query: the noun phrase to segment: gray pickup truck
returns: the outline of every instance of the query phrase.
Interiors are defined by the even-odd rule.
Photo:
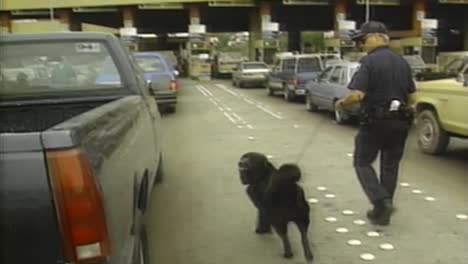
[[[8,35],[0,37],[0,253],[0,263],[30,264],[89,263],[126,264],[148,263],[146,232],[143,217],[153,185],[162,178],[162,162],[160,132],[161,117],[149,87],[142,75],[136,72],[135,63],[117,38],[111,35],[94,33],[55,33],[39,35]]]

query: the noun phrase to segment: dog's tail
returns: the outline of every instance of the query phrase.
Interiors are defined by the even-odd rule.
[[[286,164],[284,164],[279,167],[278,172],[280,180],[283,183],[288,183],[293,184],[297,182],[301,179],[301,171],[298,165],[290,163]]]

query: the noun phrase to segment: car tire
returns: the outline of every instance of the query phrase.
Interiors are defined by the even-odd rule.
[[[314,112],[318,111],[318,107],[312,102],[312,99],[311,99],[309,94],[306,94],[306,107],[307,111],[312,112]]]
[[[450,138],[448,134],[440,125],[437,115],[434,111],[430,110],[424,110],[418,114],[417,119],[417,126],[418,146],[424,153],[433,155],[437,155],[443,153],[447,148],[450,142]]]
[[[266,88],[269,96],[274,96],[275,94],[274,90],[271,88],[273,87],[271,87],[269,82],[266,83]]]

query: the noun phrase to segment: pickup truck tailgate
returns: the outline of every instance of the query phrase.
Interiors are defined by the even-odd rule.
[[[63,251],[61,245],[61,236],[59,232],[53,199],[50,189],[45,159],[42,147],[40,133],[30,133],[16,134],[0,134],[0,246],[0,263],[41,263],[48,264],[63,263]]]

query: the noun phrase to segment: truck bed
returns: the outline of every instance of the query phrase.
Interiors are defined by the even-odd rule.
[[[40,132],[48,129],[66,120],[92,109],[111,101],[112,99],[105,98],[105,99],[89,101],[83,101],[83,100],[65,103],[58,100],[54,102],[29,102],[28,104],[24,104],[11,106],[0,106],[0,116],[1,120],[0,125],[0,133],[17,133]]]

